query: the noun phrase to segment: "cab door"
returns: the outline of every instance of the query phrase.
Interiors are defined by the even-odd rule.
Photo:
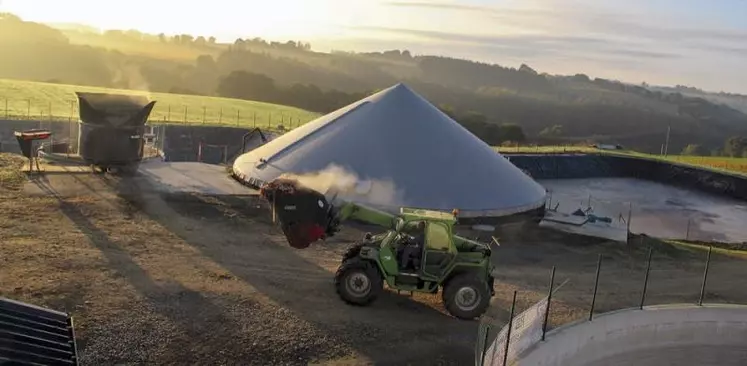
[[[437,277],[441,277],[449,267],[456,257],[456,250],[451,243],[451,234],[450,229],[446,224],[438,222],[429,222],[426,228],[426,241],[423,254],[424,260],[422,263],[423,274]]]

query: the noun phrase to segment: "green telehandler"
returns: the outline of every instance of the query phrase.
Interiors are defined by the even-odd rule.
[[[263,185],[260,195],[269,202],[285,236],[292,247],[300,249],[308,247],[312,243],[335,235],[340,229],[341,223],[349,221],[382,227],[387,230],[377,235],[366,233],[363,239],[347,250],[335,275],[334,282],[338,295],[349,304],[363,306],[372,303],[383,290],[384,282],[391,289],[413,292],[437,293],[441,289],[443,303],[450,314],[461,319],[473,319],[482,315],[487,309],[494,294],[490,245],[459,236],[454,233],[454,227],[457,222],[457,212],[450,213],[402,207],[398,216],[367,206],[339,199],[337,193],[329,200],[326,195],[305,186],[296,179],[281,177]]]

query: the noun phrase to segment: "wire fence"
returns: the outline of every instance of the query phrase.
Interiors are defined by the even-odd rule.
[[[298,127],[316,117],[315,113],[302,111],[294,112],[279,110],[260,110],[249,108],[245,108],[214,106],[196,106],[157,103],[150,115],[147,122],[153,124],[197,125],[230,126],[252,128],[258,127],[279,132],[284,132]],[[77,100],[57,100],[53,101],[30,99],[7,99],[0,99],[0,117],[9,120],[60,122],[78,121],[79,107]]]
[[[166,144],[165,126],[206,127],[229,127],[247,129],[259,128],[263,131],[276,135],[281,135],[299,127],[314,118],[316,114],[309,112],[287,113],[281,110],[259,110],[225,107],[199,107],[158,103],[151,113],[146,123],[146,135],[150,135],[145,147],[147,154],[157,150],[163,151]],[[77,100],[55,101],[32,99],[7,99],[0,99],[0,119],[4,118],[6,122],[0,129],[0,150],[14,151],[15,141],[12,133],[17,130],[36,129],[44,129],[52,131],[52,136],[45,145],[56,153],[77,154],[79,135],[79,105]],[[210,162],[216,160],[224,163],[231,158],[232,151],[226,151],[226,148],[219,148],[221,156],[214,156],[214,146],[206,146]],[[230,143],[230,141],[210,141],[217,145]],[[201,159],[203,154],[198,154]]]
[[[502,294],[504,299],[509,297],[510,313],[504,325],[489,319],[481,320],[475,350],[477,366],[499,366],[510,365],[532,346],[545,341],[550,330],[565,325],[582,322],[593,322],[597,314],[624,309],[635,309],[643,311],[647,306],[673,304],[689,304],[699,306],[706,304],[747,304],[747,290],[731,277],[747,275],[743,260],[717,254],[713,247],[677,255],[670,248],[656,244],[641,242],[638,249],[643,249],[630,261],[611,260],[603,254],[599,254],[593,266],[586,266],[582,273],[569,272],[565,279],[556,279],[558,273],[562,273],[562,267],[552,266],[545,295],[536,300],[537,291],[513,290],[511,294]],[[522,303],[528,303],[523,311],[519,313]],[[526,296],[534,299],[527,302]]]

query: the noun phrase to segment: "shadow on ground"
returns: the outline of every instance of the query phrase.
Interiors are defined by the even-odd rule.
[[[185,195],[163,197],[146,187],[134,190],[132,184],[143,185],[143,181],[102,178],[102,182],[113,188],[133,207],[129,210],[144,213],[218,265],[268,298],[275,308],[245,306],[247,299],[213,299],[175,283],[156,284],[131,257],[102,231],[97,228],[74,206],[61,201],[64,213],[84,231],[116,270],[124,275],[160,316],[169,320],[176,327],[181,337],[164,336],[163,343],[146,345],[158,353],[175,352],[181,356],[168,360],[174,363],[211,363],[302,364],[335,360],[345,363],[370,362],[389,365],[465,364],[474,362],[474,344],[478,322],[457,320],[440,312],[440,296],[418,296],[418,301],[386,291],[372,306],[362,308],[345,305],[334,292],[332,270],[338,265],[345,243],[331,244],[335,249],[321,248],[302,253],[290,248],[270,225],[268,211],[247,199],[237,206],[235,201],[207,202],[204,198]],[[256,329],[264,323],[264,337],[247,344],[247,329]],[[123,355],[121,359],[103,357],[107,362],[132,361]],[[284,329],[285,324],[276,320],[280,318],[297,319]],[[188,349],[185,345],[194,345],[197,338],[202,350]],[[159,360],[158,356],[148,356],[147,360]]]
[[[195,347],[204,349],[207,354],[222,346],[223,340],[233,338],[241,329],[234,326],[229,316],[225,315],[222,307],[196,291],[190,290],[174,280],[157,283],[135,261],[124,248],[88,219],[78,206],[65,200],[49,187],[45,179],[38,179],[33,182],[41,190],[58,199],[61,210],[103,255],[111,269],[126,280],[147,302],[146,307],[142,309],[133,304],[134,308],[122,309],[122,318],[101,326],[112,328],[94,330],[94,332],[107,333],[103,339],[97,337],[93,344],[80,343],[78,348],[87,350],[82,353],[82,364],[121,363],[151,363],[168,354],[168,363],[179,364],[195,364],[194,354],[198,351],[193,348],[187,353],[183,347],[194,339],[204,339],[207,324],[215,324],[220,326],[221,334],[213,340],[209,339]],[[134,337],[131,344],[126,341],[128,337],[116,339],[116,333],[125,334],[129,332],[150,333],[151,337]],[[212,364],[208,360],[199,364]],[[135,319],[146,315],[146,319]],[[144,312],[153,312],[156,316]]]

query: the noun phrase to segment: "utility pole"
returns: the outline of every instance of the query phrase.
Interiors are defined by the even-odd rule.
[[[668,126],[667,130],[666,139],[664,147],[664,156],[667,156],[668,152],[668,146],[670,137],[671,127],[672,126]]]

